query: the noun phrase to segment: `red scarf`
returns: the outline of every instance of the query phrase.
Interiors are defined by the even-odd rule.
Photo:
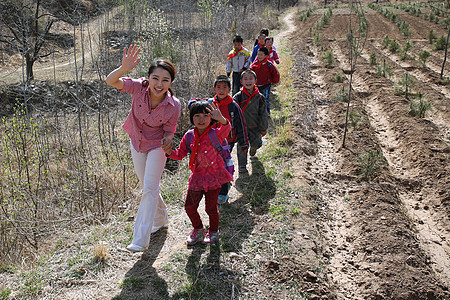
[[[258,42],[259,47],[262,48],[260,47],[264,47],[266,46]]]
[[[241,48],[237,50],[233,48],[233,52],[230,54],[226,55],[228,59],[232,59],[233,57],[237,56],[239,52],[243,50],[244,48],[242,45]]]
[[[190,157],[189,164],[189,168],[192,170],[190,171],[194,171],[194,164],[198,148],[201,139],[206,135],[207,135],[211,128],[211,126],[210,126],[206,128],[204,132],[200,135],[198,128],[194,128],[194,132],[193,145]]]
[[[248,99],[240,103],[243,104],[242,108],[241,108],[243,113],[244,112],[246,108],[250,102],[250,101],[254,96],[258,95],[259,91],[258,87],[256,85],[254,91],[252,95],[250,95],[246,88],[242,87],[241,88],[241,92],[248,96]]]
[[[268,61],[268,57],[267,57],[261,62],[260,63],[259,59],[255,59],[255,60],[250,67],[252,69],[258,69],[264,64]]]
[[[220,107],[227,105],[233,102],[233,98],[229,95],[223,99],[219,102],[217,98],[217,95],[215,96],[214,97],[213,103],[215,103]]]

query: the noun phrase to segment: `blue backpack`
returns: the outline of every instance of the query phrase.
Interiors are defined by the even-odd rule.
[[[225,138],[221,144],[219,140],[216,132],[214,128],[211,128],[208,135],[213,146],[220,154],[224,162],[225,169],[232,175],[234,174],[234,164],[231,155],[230,150],[230,146]],[[190,146],[192,142],[194,135],[194,130],[189,130],[186,134],[185,140],[187,148],[190,154],[192,150]]]

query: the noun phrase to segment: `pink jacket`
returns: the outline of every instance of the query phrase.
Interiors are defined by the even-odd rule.
[[[142,81],[146,78],[135,79],[127,78],[123,78],[124,82],[124,86],[121,91],[132,94],[132,103],[130,112],[122,127],[128,134],[135,150],[142,153],[146,153],[161,146],[161,140],[164,136],[165,132],[175,133],[178,119],[181,111],[181,106],[179,100],[167,92],[166,98],[155,108],[151,110],[151,103],[148,88],[142,86]]]
[[[219,152],[213,146],[207,133],[200,141],[196,141],[195,135],[192,141],[191,149],[194,149],[194,143],[199,143],[193,169],[189,181],[188,188],[194,190],[198,191],[202,190],[206,191],[220,188],[224,183],[232,181],[233,179],[232,175],[225,169],[223,159]],[[186,134],[181,141],[178,149],[173,150],[169,158],[176,160],[180,160],[186,156],[189,152],[186,146]],[[229,121],[227,124],[220,127],[216,131],[219,141],[223,141],[228,135],[231,129],[231,125]]]
[[[278,64],[280,63],[280,60],[277,52],[275,48],[273,46],[271,50],[269,50],[269,61],[274,62]]]

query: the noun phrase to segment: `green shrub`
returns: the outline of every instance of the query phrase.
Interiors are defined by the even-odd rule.
[[[0,288],[0,300],[7,300],[10,294],[11,294],[11,290],[3,288]]]
[[[369,180],[376,175],[380,168],[380,164],[384,162],[385,160],[380,150],[370,150],[360,154],[358,156],[357,162],[359,166],[359,176],[367,180]]]
[[[313,39],[313,44],[318,46],[318,44],[319,46],[321,42],[320,35],[319,33],[316,33]]]
[[[440,36],[437,40],[434,45],[434,49],[437,50],[444,50],[446,45],[446,37],[444,36]]]
[[[381,45],[383,49],[384,49],[388,48],[391,43],[391,39],[389,38],[390,37],[386,35],[383,39]]]
[[[397,85],[394,90],[395,95],[403,95],[403,93],[408,100],[411,93],[411,89],[416,86],[413,77],[407,73],[404,73],[402,77],[397,84]]]
[[[430,44],[433,44],[437,37],[436,36],[433,30],[430,30],[428,34],[428,40]]]
[[[401,60],[403,60],[412,59],[412,58],[408,53],[411,49],[412,48],[412,44],[408,41],[403,45],[401,55]]]
[[[338,91],[334,97],[334,101],[339,102],[348,102],[348,89],[343,87],[342,88],[342,89]]]
[[[396,53],[400,49],[400,45],[399,44],[396,40],[392,40],[389,45],[388,48],[388,50],[392,53]]]
[[[369,60],[370,65],[376,65],[377,61],[377,58],[375,53],[371,53],[370,55],[370,59]]]
[[[335,74],[333,78],[333,81],[336,83],[342,83],[343,81],[343,77],[344,79],[343,75],[339,74]]]
[[[427,66],[426,65],[426,61],[431,55],[430,51],[424,50],[423,51],[419,53],[419,61],[422,62],[423,67]]]
[[[361,119],[360,115],[359,115],[358,111],[354,110],[353,110],[349,113],[349,117],[350,125],[355,129],[357,128]]]
[[[409,109],[408,114],[415,117],[424,118],[426,114],[432,107],[431,103],[423,99],[423,95],[421,94],[419,95],[420,99],[411,101]]]
[[[325,64],[326,67],[330,67],[332,66],[334,62],[333,51],[332,49],[329,49],[325,51],[322,56],[322,59]]]
[[[381,76],[387,78],[392,76],[393,72],[391,67],[387,64],[386,63],[384,59],[383,62],[383,63],[377,66],[376,76]]]

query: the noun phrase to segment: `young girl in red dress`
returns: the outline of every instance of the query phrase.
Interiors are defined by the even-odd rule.
[[[165,150],[167,157],[177,160],[181,160],[191,151],[189,166],[192,172],[189,179],[187,196],[185,202],[185,209],[191,221],[193,228],[187,239],[187,244],[192,245],[203,239],[203,243],[214,243],[218,238],[219,213],[218,208],[218,196],[222,185],[233,180],[233,177],[225,168],[223,159],[221,155],[214,147],[209,136],[209,131],[214,129],[219,141],[222,142],[228,135],[231,129],[231,125],[226,118],[223,117],[217,104],[213,103],[210,104],[207,100],[201,100],[192,104],[190,110],[190,121],[195,126],[192,141],[189,147],[186,143],[187,137],[186,133],[181,141],[179,148],[175,150],[169,149]],[[209,217],[209,229],[206,233],[198,211],[198,205],[204,194],[205,196],[205,210]],[[218,128],[212,128],[212,125],[217,121],[223,125]]]

